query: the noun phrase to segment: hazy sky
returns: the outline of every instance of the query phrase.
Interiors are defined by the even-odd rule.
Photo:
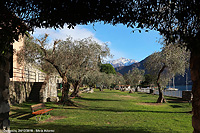
[[[161,37],[158,32],[154,31],[145,32],[145,30],[142,30],[142,33],[139,33],[137,29],[133,34],[133,29],[129,28],[125,27],[127,26],[121,25],[113,26],[108,24],[104,25],[104,24],[97,23],[93,26],[94,25],[86,25],[76,26],[75,29],[68,29],[66,25],[65,28],[60,30],[58,28],[57,30],[51,29],[38,29],[40,28],[35,29],[34,36],[37,37],[46,33],[50,34],[50,41],[54,40],[55,39],[62,39],[64,40],[67,36],[71,36],[75,39],[80,39],[88,37],[93,37],[96,41],[100,43],[107,42],[108,45],[112,54],[114,55],[113,59],[117,59],[121,57],[127,58],[130,59],[134,59],[138,61],[140,61],[145,58],[149,55],[156,51],[160,51],[161,46],[158,42]]]

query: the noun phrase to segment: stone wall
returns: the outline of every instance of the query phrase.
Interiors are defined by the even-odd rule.
[[[59,77],[58,79],[57,76],[50,76],[50,77],[46,83],[44,82],[25,82],[15,81],[11,81],[9,85],[9,91],[10,95],[9,102],[11,105],[14,104],[19,104],[31,100],[29,101],[40,102],[46,102],[51,101],[55,102],[58,101],[57,94],[57,90],[58,86],[57,83],[61,82]],[[44,89],[42,89],[42,88],[44,84]]]
[[[28,101],[30,93],[33,87],[34,83],[32,82],[25,82],[15,81],[11,81],[9,85],[9,89],[10,97],[9,101],[11,105],[14,104],[18,104]]]

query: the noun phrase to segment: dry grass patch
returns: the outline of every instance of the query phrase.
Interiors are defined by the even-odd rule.
[[[58,120],[66,118],[65,116],[51,116],[51,117],[43,121],[38,122],[40,123],[53,122],[56,120]]]
[[[129,95],[122,95],[117,97],[123,98],[132,99],[136,99],[138,97],[134,97]]]
[[[161,106],[165,104],[162,103],[137,103],[137,105],[143,105],[156,106]]]
[[[114,97],[117,97],[119,99],[125,100],[138,99],[140,97],[137,97],[129,95],[114,95]]]

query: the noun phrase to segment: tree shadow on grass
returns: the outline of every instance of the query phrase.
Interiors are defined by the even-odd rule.
[[[102,108],[98,107],[100,108],[96,107],[97,108],[85,108],[85,110],[100,111],[107,111],[119,113],[120,111],[120,113],[127,112],[144,112],[159,113],[191,113],[187,111],[188,112],[178,112],[166,111],[162,111],[148,110],[133,110],[135,109],[131,110],[127,110],[112,108]]]
[[[11,118],[15,118],[23,120],[28,120],[33,117],[35,116],[33,114],[32,116],[31,110],[29,111],[30,110],[19,109],[15,110],[17,109],[11,109],[12,113],[9,117]]]
[[[170,103],[187,103],[189,102],[180,98],[167,98],[167,102]]]
[[[12,114],[8,117],[12,118],[16,118],[25,114],[21,112],[16,112]]]
[[[82,100],[93,101],[122,101],[120,100],[105,99],[101,99],[91,98],[86,98],[80,97],[82,98],[78,98]]]
[[[176,108],[182,108],[182,106],[178,105],[170,105],[171,107]]]
[[[34,117],[36,116],[30,113],[28,113],[26,114],[21,117],[20,117],[16,119],[23,120],[28,120],[33,117]]]

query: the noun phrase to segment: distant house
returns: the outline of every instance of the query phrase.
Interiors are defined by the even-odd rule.
[[[120,90],[127,89],[131,89],[131,86],[129,85],[117,85],[115,88],[115,89]]]

